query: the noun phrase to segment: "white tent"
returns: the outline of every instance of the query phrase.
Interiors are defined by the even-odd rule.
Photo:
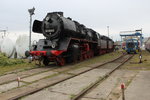
[[[15,48],[14,43],[9,37],[5,37],[3,40],[2,44],[1,45],[1,52],[6,54],[6,56],[10,57],[8,58],[12,57],[14,52],[15,52]]]

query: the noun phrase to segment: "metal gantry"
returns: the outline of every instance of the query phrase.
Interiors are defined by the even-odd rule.
[[[121,31],[120,34],[121,38],[121,42],[123,42],[123,37],[126,39],[128,37],[132,38],[135,37],[140,40],[140,46],[144,45],[143,44],[143,38],[142,33],[142,29],[138,29],[140,30],[130,31]],[[130,34],[125,34],[125,33],[129,33]]]

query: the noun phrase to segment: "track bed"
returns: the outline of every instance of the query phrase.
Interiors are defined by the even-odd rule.
[[[51,100],[52,98],[56,100],[60,100],[59,97],[61,97],[61,100],[65,100],[75,99],[74,97],[78,96],[79,94],[83,92],[83,90],[86,90],[86,88],[91,86],[91,84],[95,84],[95,82],[103,80],[103,78],[107,77],[109,73],[117,68],[125,62],[130,57],[128,54],[127,56],[123,56],[119,59],[117,59],[113,61],[108,62],[104,64],[96,65],[94,64],[93,66],[95,65],[95,67],[92,67],[82,68],[81,71],[79,71],[75,72],[71,70],[61,74],[55,76],[55,77],[43,79],[36,82],[25,87],[23,87],[18,89],[14,89],[11,91],[9,91],[8,90],[7,95],[9,94],[10,96],[5,97],[5,93],[1,94],[0,97],[2,97],[14,99],[23,98],[21,99],[26,99],[30,100],[36,98],[34,99],[45,100]],[[43,88],[47,88],[45,87],[49,87],[49,88],[42,90]],[[41,95],[43,93],[48,96]],[[32,95],[30,95],[32,93],[36,93]],[[38,98],[38,94],[39,96],[40,97],[42,98]],[[63,99],[64,94],[65,95],[64,99]],[[26,98],[22,96],[27,96]],[[111,66],[109,69],[108,66]],[[16,91],[20,91],[19,93]],[[119,60],[119,62],[116,61]],[[49,93],[51,94],[46,94]],[[63,96],[61,96],[62,94]],[[43,91],[40,91],[41,90]],[[51,95],[52,94],[54,95]]]

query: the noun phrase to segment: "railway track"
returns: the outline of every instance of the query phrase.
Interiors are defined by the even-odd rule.
[[[49,68],[47,67],[42,67],[34,68],[23,71],[16,71],[6,74],[5,74],[1,76],[0,77],[0,85],[14,81],[18,78],[16,77],[24,78],[34,75],[45,72],[58,68],[55,66],[53,66]]]
[[[11,90],[0,94],[0,98],[2,98],[2,100],[8,100],[6,99],[12,100],[16,100],[29,95],[37,92],[43,89],[44,88],[46,88],[50,86],[53,86],[60,83],[68,80],[83,74],[95,69],[99,68],[99,67],[101,68],[111,63],[117,63],[117,65],[113,70],[106,74],[104,78],[101,79],[96,81],[96,82],[89,86],[90,87],[83,90],[85,91],[79,91],[81,92],[77,94],[70,100],[76,100],[78,99],[83,95],[90,89],[94,87],[93,86],[107,77],[120,66],[124,63],[130,58],[133,56],[130,55],[126,55],[122,56],[118,58],[113,60],[106,63],[100,64],[89,65],[89,67],[78,69],[74,71],[74,70],[63,73],[58,73],[60,74],[55,73],[53,74],[57,75],[51,78],[45,78],[41,80],[37,81],[36,79],[37,82],[29,84],[26,84],[26,86],[22,86],[22,87]],[[29,80],[33,80],[31,79],[26,79]],[[23,80],[26,82],[28,81]]]
[[[106,74],[105,76],[99,79],[85,89],[78,94],[72,98],[70,99],[73,100],[82,100],[79,98],[81,98],[89,91],[97,87],[101,82],[105,80],[115,71],[122,65],[130,59],[133,55],[131,55],[126,59],[123,60],[125,61],[120,62],[121,59],[117,59],[117,60],[113,62],[118,63],[119,63],[121,63],[117,66]]]
[[[34,68],[23,70],[18,70],[10,72],[7,73],[0,76],[0,85],[1,85],[15,81],[16,81],[17,77],[20,77],[21,79],[36,75],[50,71],[56,70],[56,71],[60,72],[66,70],[68,70],[74,67],[70,64],[71,65],[66,65],[62,67],[54,65],[44,66],[46,67],[40,67]]]

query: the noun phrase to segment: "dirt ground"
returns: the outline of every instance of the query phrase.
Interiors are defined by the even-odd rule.
[[[134,56],[131,60],[122,66],[121,69],[137,70],[150,70],[150,53],[147,51],[142,51],[141,55],[142,53],[142,61],[141,59],[142,63],[139,63],[140,61],[139,57],[139,53],[135,55]]]
[[[150,87],[149,83],[150,85],[150,80],[149,76],[150,70],[150,53],[146,51],[142,51],[142,59],[142,63],[140,63],[140,59],[139,58],[140,54],[137,54],[132,57],[132,59],[126,63],[121,67],[120,66],[120,70],[123,70],[132,71],[132,74],[134,75],[127,75],[131,77],[130,78],[127,82],[126,84],[125,82],[126,87],[125,92],[125,96],[126,100],[149,100],[150,96],[150,88],[148,87]],[[120,91],[120,86],[117,87],[119,88],[114,88],[112,92],[108,97],[106,100],[117,100],[117,97],[120,100],[122,100],[121,89]]]
[[[139,54],[134,55],[130,60],[123,65],[109,77],[104,81],[98,85],[95,89],[93,89],[90,91],[79,100],[122,100],[122,94],[120,86],[123,82],[125,85],[125,98],[127,98],[127,100],[149,100],[150,96],[150,76],[149,78],[150,70],[150,53],[146,51],[142,51],[142,63],[138,63],[140,62],[139,58]],[[67,73],[66,71],[66,74],[71,75],[75,74],[79,72],[78,69],[83,70],[90,68],[89,64],[96,64],[104,62],[112,59],[122,54],[120,53],[122,52],[117,52],[119,51],[97,57],[75,64],[76,67],[72,69],[74,70]],[[70,88],[66,90],[64,89],[66,91],[64,92],[63,92],[59,89],[62,89],[66,86],[70,86],[75,84],[68,82],[69,85],[63,84],[62,83],[62,87],[57,89],[57,91],[49,91],[49,89],[47,89],[46,88],[47,92],[43,92],[47,96],[49,92],[53,94],[57,96],[68,97],[63,99],[65,100],[69,100],[77,93],[73,93],[76,91],[72,89],[74,88]],[[85,83],[91,82],[93,81],[89,79],[94,79],[94,76],[92,75],[96,75],[95,71],[94,73],[88,74],[91,76],[87,76],[83,78],[75,79],[74,83],[76,84],[75,89],[77,90],[81,90],[76,88],[81,85],[85,85]],[[105,71],[103,70],[107,70],[110,69],[112,65],[108,65],[101,69],[103,71],[97,71],[98,75]],[[38,96],[42,97],[40,92],[36,93],[33,96],[37,98]],[[46,76],[47,76],[47,72],[43,73],[42,75],[43,78],[43,74]],[[45,96],[41,99],[46,100],[46,96],[42,95]],[[87,78],[87,82],[83,80]],[[62,94],[60,95],[56,95],[57,94]],[[81,67],[85,66],[84,68]],[[89,67],[85,67],[86,66],[88,66]],[[34,75],[33,78],[35,78]],[[45,91],[45,89],[43,90],[44,91]],[[74,92],[69,92],[72,91]],[[21,98],[24,99],[26,98]]]

